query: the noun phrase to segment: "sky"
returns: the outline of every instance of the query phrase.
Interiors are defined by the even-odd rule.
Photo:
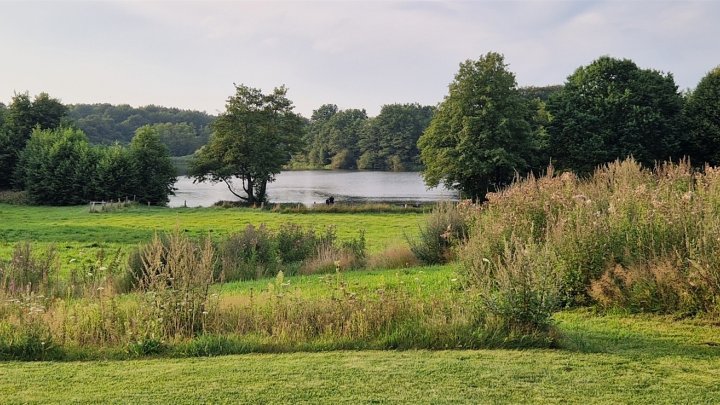
[[[672,73],[680,90],[693,88],[705,74],[720,63],[720,1],[433,1],[16,1],[0,0],[0,102],[8,103],[14,94],[27,91],[33,95],[44,91],[66,103],[106,103],[139,106],[152,104],[219,114],[234,91],[234,82],[268,91],[285,84],[296,111],[307,117],[322,104],[336,104],[340,109],[365,108],[371,117],[378,114],[382,105],[396,103],[437,104],[442,101],[460,63],[492,51],[501,53],[520,86],[560,84],[576,69],[603,55],[633,59],[639,66]]]

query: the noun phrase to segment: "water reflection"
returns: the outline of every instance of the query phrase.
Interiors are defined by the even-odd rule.
[[[322,203],[330,196],[334,196],[336,202],[390,201],[421,202],[457,199],[457,192],[440,187],[428,190],[424,184],[420,173],[414,172],[339,171],[287,171],[278,175],[275,182],[268,184],[268,193],[271,202],[283,203],[294,202],[310,205],[314,203]],[[190,207],[209,206],[220,200],[237,200],[222,182],[217,184],[201,183],[193,184],[192,179],[184,176],[178,178],[176,194],[170,197],[169,207],[177,207],[186,204]]]

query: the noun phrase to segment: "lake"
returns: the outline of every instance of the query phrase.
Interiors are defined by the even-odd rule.
[[[274,182],[268,184],[269,200],[273,203],[301,203],[307,205],[322,203],[330,196],[334,196],[336,202],[427,202],[457,199],[457,192],[442,187],[427,189],[419,172],[387,172],[373,171],[307,170],[305,171],[285,171],[280,173]],[[180,176],[175,184],[175,196],[170,196],[169,207],[179,207],[185,204],[189,207],[210,206],[218,201],[225,200],[234,201],[238,199],[229,192],[225,183],[194,183],[190,177]],[[241,182],[236,185],[241,189]]]

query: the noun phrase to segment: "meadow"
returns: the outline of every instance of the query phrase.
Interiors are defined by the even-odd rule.
[[[602,167],[591,179],[555,174],[522,180],[481,206],[469,204],[439,206],[432,212],[286,213],[237,208],[179,209],[128,207],[109,212],[89,213],[86,207],[52,208],[0,205],[2,254],[6,272],[0,318],[0,396],[7,402],[266,402],[679,403],[713,403],[720,394],[719,268],[714,259],[719,251],[717,203],[720,199],[720,174],[712,169],[697,171],[682,163],[646,170],[631,160]],[[23,263],[32,255],[13,246],[26,240],[39,249],[59,246],[62,265],[88,270],[96,253],[112,248],[124,252],[115,272],[68,282],[65,269],[54,284],[46,275],[33,280],[49,288],[19,288],[6,282]],[[145,269],[136,274],[138,284],[120,287],[118,276],[132,265],[126,256],[141,243]],[[286,264],[288,251],[312,242],[313,250],[301,263]],[[217,278],[219,263],[252,270],[232,279]],[[342,251],[356,261],[333,255],[326,266],[317,265],[315,255]],[[306,231],[334,226],[337,242],[329,243],[321,235]],[[267,234],[247,225],[267,224]],[[418,264],[419,255],[427,262],[446,262],[438,265]],[[365,231],[362,244],[356,237],[361,229]],[[285,228],[292,221],[303,228]]]
[[[295,213],[275,213],[269,211],[245,208],[175,208],[131,206],[112,211],[91,213],[88,206],[55,207],[23,206],[0,204],[0,254],[6,258],[18,242],[31,241],[38,246],[56,245],[66,268],[94,262],[100,248],[110,252],[119,248],[126,251],[130,248],[149,241],[155,234],[180,229],[187,236],[220,238],[243,229],[250,224],[257,226],[264,224],[271,229],[277,229],[281,224],[292,223],[321,230],[329,226],[335,226],[338,238],[345,239],[356,237],[361,230],[365,232],[369,252],[378,252],[391,245],[405,243],[405,235],[414,236],[422,223],[423,214],[415,211],[395,213],[374,212],[366,213],[330,213],[326,215]]]

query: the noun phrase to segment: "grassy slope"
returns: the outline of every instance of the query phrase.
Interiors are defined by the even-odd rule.
[[[512,350],[380,352],[376,351],[248,355],[189,359],[157,359],[111,362],[42,363],[0,363],[0,397],[6,402],[185,402],[331,402],[392,401],[415,402],[466,402],[619,403],[712,403],[720,397],[720,348],[711,344],[720,342],[718,327],[691,321],[671,322],[664,318],[649,316],[597,316],[581,312],[559,314],[559,324],[568,337],[568,350]],[[574,347],[573,341],[580,336],[586,342]]]

